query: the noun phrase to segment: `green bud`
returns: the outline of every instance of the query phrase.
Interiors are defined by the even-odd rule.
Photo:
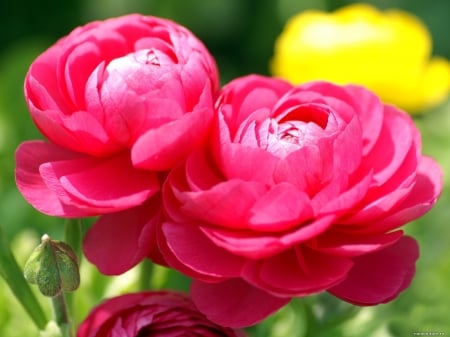
[[[49,236],[45,234],[41,239],[41,243],[34,250],[25,265],[24,270],[24,275],[28,282],[37,285],[41,293],[46,296],[51,297],[57,296],[62,292],[73,291],[77,289],[80,283],[80,279],[77,256],[69,245],[61,241],[51,240]]]

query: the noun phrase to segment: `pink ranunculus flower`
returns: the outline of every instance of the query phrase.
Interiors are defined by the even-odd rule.
[[[210,319],[223,325],[238,327],[254,324],[285,304],[292,298],[326,291],[341,299],[359,305],[373,305],[390,301],[410,285],[414,272],[419,250],[415,240],[403,234],[399,227],[427,212],[435,203],[442,189],[441,169],[433,160],[421,154],[420,134],[407,114],[392,106],[382,104],[374,94],[359,86],[339,86],[323,82],[316,82],[294,87],[282,80],[253,75],[234,80],[224,87],[216,103],[217,119],[213,127],[207,148],[193,152],[184,164],[177,167],[169,175],[163,188],[163,201],[169,218],[158,230],[159,246],[167,262],[173,267],[195,279],[191,288],[193,301]]]
[[[108,299],[93,309],[80,326],[77,333],[77,337],[111,337],[115,336],[128,337],[145,337],[149,336],[156,337],[196,336],[201,337],[245,337],[244,332],[220,326],[210,321],[196,309],[192,302],[186,295],[174,292],[162,291],[158,292],[148,292],[132,293]]]
[[[91,240],[105,242],[103,255],[117,252],[117,235],[126,232],[130,235],[120,237],[123,253],[133,246],[133,254],[123,255],[119,260],[129,259],[124,265],[115,261],[114,270],[105,270],[109,273],[117,273],[125,270],[142,258],[150,248],[148,241],[150,229],[144,227],[142,212],[147,217],[159,212],[142,209],[142,205],[160,190],[160,172],[170,169],[204,141],[214,114],[213,104],[218,91],[219,81],[215,61],[201,41],[185,28],[171,21],[155,17],[133,14],[97,22],[93,22],[76,29],[44,52],[32,63],[25,80],[25,96],[33,121],[48,141],[29,141],[19,145],[16,156],[16,178],[18,188],[27,201],[39,211],[52,216],[79,217],[125,212],[128,220],[124,229],[117,219],[126,215],[101,219],[100,227],[92,229]],[[99,247],[90,255],[95,259]],[[135,212],[129,210],[135,207],[140,208]]]

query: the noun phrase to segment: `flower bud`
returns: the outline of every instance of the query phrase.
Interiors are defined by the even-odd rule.
[[[47,234],[42,236],[41,243],[34,250],[25,265],[24,270],[24,275],[28,282],[37,285],[41,293],[46,296],[51,297],[57,296],[63,291],[73,291],[77,289],[80,283],[80,279],[77,256],[69,245],[61,241],[52,240]]]

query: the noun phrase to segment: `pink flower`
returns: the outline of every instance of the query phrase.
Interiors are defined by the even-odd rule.
[[[143,292],[124,295],[106,300],[94,309],[82,323],[77,331],[77,337],[106,337],[110,336],[133,337],[144,337],[148,336],[161,337],[190,336],[215,337],[245,337],[242,332],[219,326],[210,321],[196,309],[188,297],[180,293],[168,292]]]
[[[25,96],[33,121],[48,141],[28,141],[18,147],[16,157],[16,175],[17,185],[24,198],[39,211],[52,216],[79,217],[107,214],[94,225],[89,233],[89,240],[97,243],[85,252],[97,264],[104,256],[118,254],[117,260],[103,269],[107,273],[119,273],[128,269],[152,252],[153,233],[152,226],[159,215],[159,209],[149,209],[145,206],[159,204],[159,199],[150,200],[160,189],[161,172],[170,169],[204,141],[214,114],[213,102],[218,90],[219,82],[215,61],[203,44],[188,30],[168,20],[134,14],[98,22],[94,22],[76,29],[40,55],[31,66],[25,79]],[[105,243],[98,248],[98,242]]]
[[[442,188],[441,170],[433,160],[421,154],[420,135],[409,116],[392,106],[384,105],[372,93],[361,87],[351,85],[342,87],[324,82],[311,83],[295,87],[281,80],[256,76],[247,76],[233,81],[225,86],[217,102],[218,115],[207,148],[193,152],[184,164],[175,168],[169,175],[163,188],[163,200],[169,220],[163,223],[158,235],[159,246],[168,264],[195,279],[191,288],[194,304],[212,320],[222,325],[239,327],[254,324],[285,304],[292,298],[326,291],[346,301],[359,305],[373,305],[390,301],[409,285],[414,274],[418,250],[415,240],[403,234],[399,227],[427,212],[435,203]]]
[[[156,172],[169,169],[186,156],[206,135],[213,113],[213,101],[218,85],[218,74],[212,57],[201,42],[188,30],[171,21],[134,14],[89,24],[77,28],[38,57],[31,66],[25,79],[25,96],[33,121],[49,142],[35,141],[22,143],[17,150],[17,185],[26,200],[43,213],[56,216],[75,217],[105,214],[130,208],[141,204],[160,189]]]

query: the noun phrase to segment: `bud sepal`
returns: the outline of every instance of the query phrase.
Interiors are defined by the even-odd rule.
[[[50,297],[55,297],[63,292],[74,291],[79,287],[80,281],[80,277],[78,263],[78,259],[75,253],[69,245],[61,241],[53,240],[46,234],[41,237],[41,242],[34,250],[25,265],[24,270],[24,275],[28,282],[35,284],[43,295]]]

